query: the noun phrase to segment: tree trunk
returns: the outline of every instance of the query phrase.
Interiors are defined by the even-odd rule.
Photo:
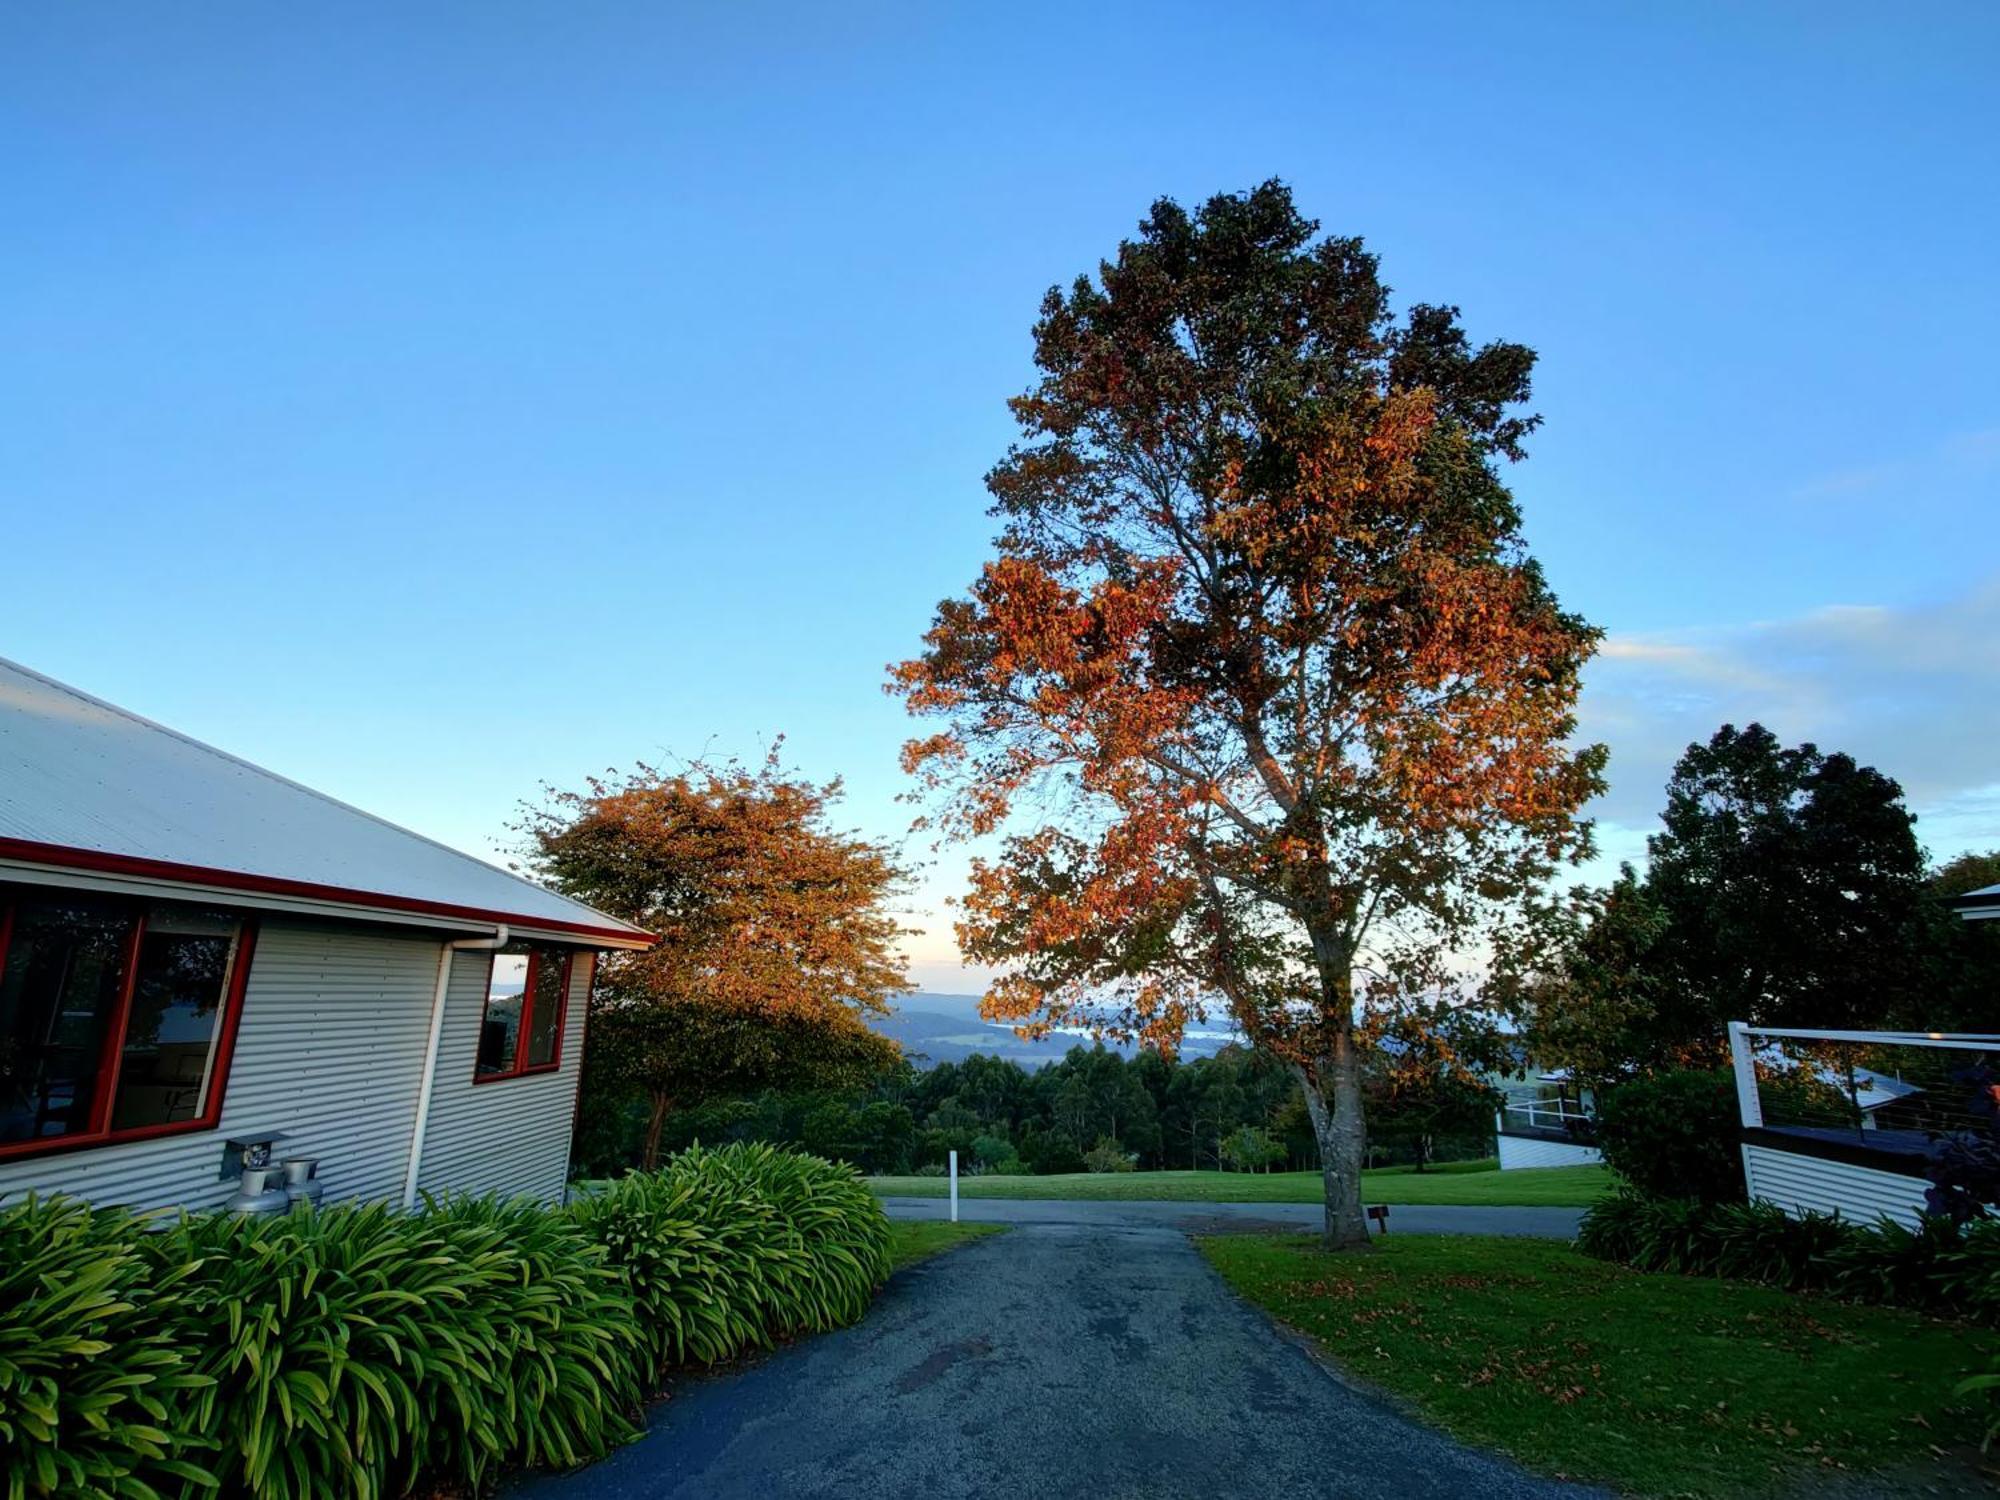
[[[1323,1247],[1329,1250],[1370,1248],[1370,1237],[1361,1197],[1361,1172],[1365,1155],[1365,1124],[1363,1120],[1358,1051],[1350,1035],[1336,1036],[1334,1055],[1314,1070],[1297,1069],[1318,1148],[1324,1196]]]
[[[650,1111],[642,1151],[642,1167],[648,1171],[656,1170],[659,1164],[661,1143],[664,1122],[670,1107],[669,1097],[665,1093],[655,1092],[650,1095]]]
[[[1367,1150],[1359,1047],[1353,1036],[1352,942],[1335,927],[1307,920],[1321,991],[1321,1017],[1331,1024],[1331,1055],[1297,1068],[1320,1155],[1324,1200],[1323,1246],[1327,1249],[1369,1249],[1369,1233],[1361,1198],[1361,1174]]]

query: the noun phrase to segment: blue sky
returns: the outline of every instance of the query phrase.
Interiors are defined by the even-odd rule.
[[[1401,296],[1459,303],[1473,332],[1535,345],[1543,431],[1514,475],[1534,544],[1564,599],[1612,632],[1585,699],[1585,729],[1613,745],[1606,850],[1637,850],[1675,752],[1729,717],[1854,751],[1904,781],[1937,853],[2000,844],[2000,362],[2000,9],[1980,4],[974,6],[569,4],[128,6],[23,2],[0,15],[0,504],[9,522],[0,652],[463,847],[491,855],[518,798],[614,763],[758,748],[781,730],[800,769],[849,779],[851,823],[899,837],[901,709],[879,693],[884,664],[911,651],[937,600],[972,577],[989,533],[980,478],[1010,437],[1003,400],[1030,380],[1028,330],[1042,289],[1095,264],[1161,194],[1189,200],[1281,175],[1329,230],[1365,235]],[[916,896],[915,978],[964,990],[937,912],[956,871],[940,865]]]

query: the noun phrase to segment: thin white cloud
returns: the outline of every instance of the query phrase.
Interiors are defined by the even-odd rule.
[[[2000,702],[2000,576],[1963,597],[1914,609],[1868,604],[1832,604],[1796,618],[1608,640],[1587,675],[1582,710],[1583,732],[1612,746],[1611,790],[1595,811],[1625,830],[1653,827],[1671,765],[1689,743],[1708,738],[1721,723],[1761,722],[1788,743],[1812,740],[1824,750],[1844,750],[1901,782],[1935,855],[2000,845]]]
[[[1793,488],[1790,493],[1792,499],[1813,499],[1843,497],[1869,493],[1878,490],[1897,477],[1900,470],[1892,465],[1881,465],[1836,472],[1810,480]]]
[[[1888,462],[1861,465],[1808,478],[1789,490],[1790,500],[1808,502],[1835,502],[1849,498],[1873,496],[1892,485],[1927,485],[1944,478],[1982,473],[2000,461],[2000,426],[1957,433],[1926,449]]]

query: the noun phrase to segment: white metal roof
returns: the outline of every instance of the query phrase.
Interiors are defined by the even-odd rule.
[[[1865,1113],[1923,1091],[1922,1086],[1910,1083],[1898,1077],[1863,1067],[1844,1070],[1826,1061],[1795,1061],[1775,1043],[1768,1042],[1755,1049],[1756,1058],[1771,1068],[1781,1071],[1796,1067],[1809,1072],[1822,1084],[1845,1091],[1851,1071],[1855,1104]]]
[[[642,930],[469,856],[0,658],[0,865],[69,868],[113,877],[181,883],[471,922],[497,922],[598,938],[620,946],[646,942]]]
[[[1950,904],[1960,911],[1961,915],[1969,919],[1976,919],[2000,916],[2000,883],[1969,891],[1951,899]]]

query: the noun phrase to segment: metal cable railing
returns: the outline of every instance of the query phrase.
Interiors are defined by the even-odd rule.
[[[1503,1133],[1555,1140],[1588,1143],[1594,1140],[1594,1121],[1591,1113],[1576,1097],[1565,1095],[1509,1096],[1500,1109],[1499,1129]]]
[[[2000,1117],[2000,1035],[1759,1028],[1732,1022],[1730,1033],[1743,1124],[1812,1141],[1841,1142],[1916,1156],[1928,1155],[1939,1141],[1963,1137],[1990,1138]]]

